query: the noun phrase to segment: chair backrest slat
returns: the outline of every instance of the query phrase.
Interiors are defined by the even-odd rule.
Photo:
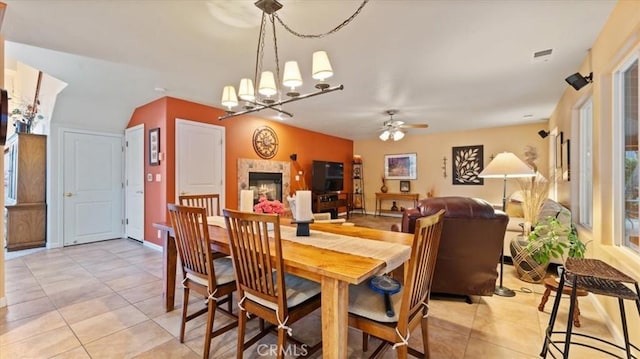
[[[220,207],[220,194],[190,194],[188,195],[179,195],[179,204],[181,205],[193,207],[202,207],[206,209],[206,216],[221,216]]]
[[[279,216],[271,214],[261,214],[224,209],[223,211],[229,236],[231,250],[236,272],[238,290],[240,297],[244,296],[245,292],[277,304],[281,314],[286,313],[286,300],[284,284],[284,275],[279,220]],[[267,230],[270,226],[274,227],[272,231]],[[275,253],[275,260],[271,257]]]
[[[439,212],[431,216],[420,218],[416,223],[409,266],[408,275],[405,279],[405,291],[409,291],[404,295],[400,312],[401,321],[408,318],[421,308],[423,302],[427,302],[427,297],[430,293],[443,224],[444,210],[440,210]]]
[[[209,286],[211,291],[215,290],[215,275],[211,252],[209,245],[209,237],[206,216],[207,218],[206,208],[182,206],[174,204],[168,204],[168,208],[172,226],[174,230],[174,236],[183,272],[183,279],[188,273],[209,280]]]

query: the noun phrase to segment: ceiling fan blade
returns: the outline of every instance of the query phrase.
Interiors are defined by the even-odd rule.
[[[398,127],[402,128],[427,128],[430,126],[427,124],[404,124]]]

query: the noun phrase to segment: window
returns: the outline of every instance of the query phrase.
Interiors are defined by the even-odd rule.
[[[580,130],[579,149],[579,163],[580,175],[578,176],[579,196],[579,223],[585,227],[592,228],[593,208],[593,186],[592,177],[593,171],[592,167],[593,133],[593,123],[592,119],[593,115],[593,111],[592,100],[590,99],[580,108],[579,115],[579,126]]]
[[[639,119],[638,106],[639,101],[638,90],[639,86],[638,71],[638,54],[626,62],[615,74],[614,96],[615,106],[615,120],[621,131],[619,150],[615,152],[620,154],[619,166],[623,180],[620,202],[623,209],[623,223],[617,223],[624,229],[622,239],[619,244],[640,254],[639,234],[640,236],[639,205],[640,198],[639,189],[639,142],[638,123]]]

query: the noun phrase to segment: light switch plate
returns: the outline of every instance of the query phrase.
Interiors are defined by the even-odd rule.
[[[147,176],[147,180],[148,182],[152,182],[153,181],[153,177],[151,173],[148,173]]]
[[[159,173],[158,172],[155,176],[155,180],[156,182],[160,182],[161,180],[161,174]]]

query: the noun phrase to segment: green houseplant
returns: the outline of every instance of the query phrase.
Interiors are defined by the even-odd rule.
[[[548,264],[552,257],[566,259],[565,252],[567,252],[568,257],[574,257],[583,258],[586,250],[586,245],[578,239],[577,231],[574,225],[567,226],[561,223],[556,217],[549,216],[537,223],[528,237],[528,242],[526,249],[539,264]]]
[[[566,256],[573,257],[583,257],[586,250],[586,245],[578,237],[576,227],[572,224],[565,224],[557,218],[552,216],[549,216],[536,223],[524,241],[513,241],[511,247],[514,262],[519,278],[525,281],[536,283],[541,282],[545,277],[547,268],[551,259],[555,257],[559,258],[566,259]]]

